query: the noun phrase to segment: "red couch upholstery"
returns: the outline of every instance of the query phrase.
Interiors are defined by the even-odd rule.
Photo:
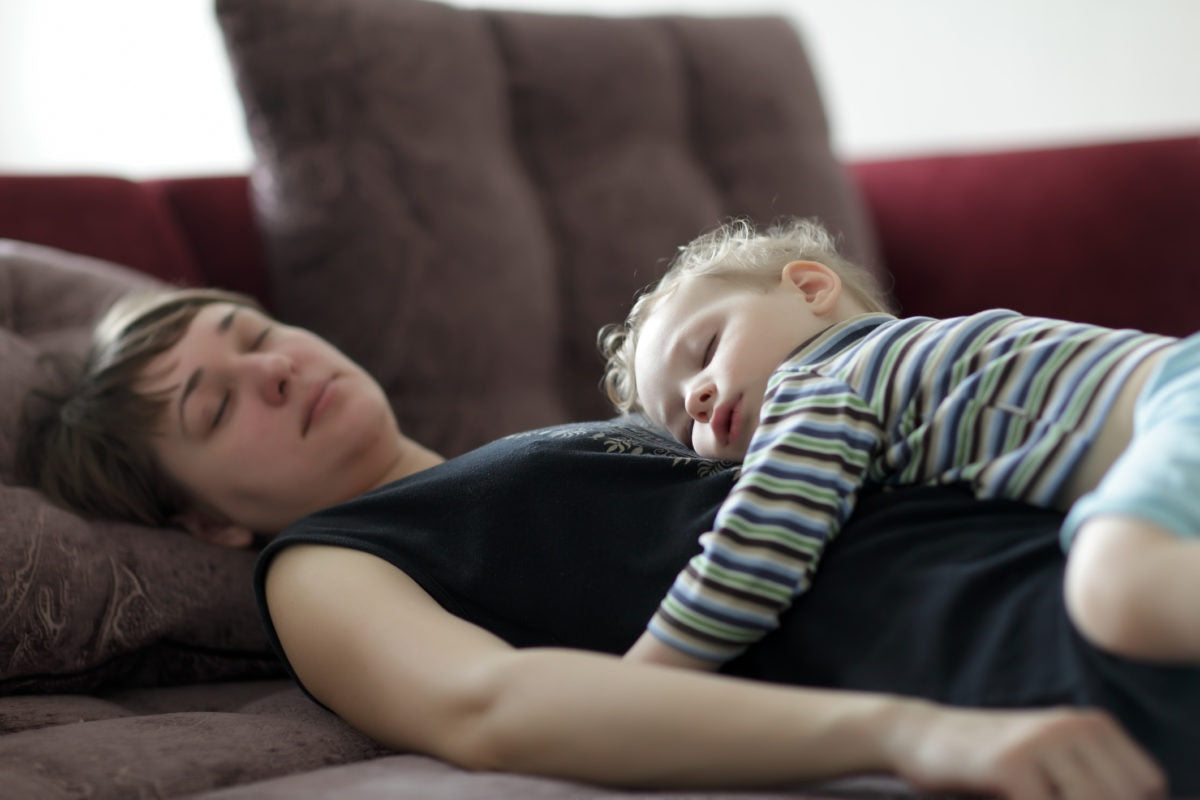
[[[110,176],[10,175],[0,177],[0,237],[47,245],[128,266],[172,283],[217,285],[248,293],[265,302],[268,297],[266,265],[247,191],[245,176],[191,177],[136,181]]]
[[[851,171],[867,201],[883,258],[903,313],[945,316],[992,307],[1180,335],[1200,329],[1200,315],[1191,292],[1200,285],[1200,136],[1040,149],[871,161],[851,165]],[[268,271],[244,176],[184,177],[137,181],[113,177],[0,175],[0,237],[44,244],[113,261],[176,283],[218,285],[249,293],[271,307]]]
[[[1200,315],[1190,293],[1200,279],[1200,226],[1196,225],[1200,187],[1200,136],[1056,148],[906,159],[856,165],[853,170],[870,206],[885,264],[895,278],[895,293],[906,314],[954,315],[991,307],[1011,307],[1024,313],[1181,335],[1200,329]]]

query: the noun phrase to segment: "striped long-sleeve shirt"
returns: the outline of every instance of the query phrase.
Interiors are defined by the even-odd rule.
[[[990,311],[968,317],[943,320],[864,315],[832,327],[800,346],[772,375],[740,479],[715,520],[714,530],[701,538],[703,549],[680,574],[650,623],[649,630],[665,643],[698,657],[721,661],[734,657],[778,625],[778,616],[808,587],[824,548],[848,517],[864,484],[892,487],[966,482],[980,498],[1008,498],[1049,506],[1098,432],[1121,386],[1143,358],[1174,340],[1165,337],[1022,316],[1010,311]]]

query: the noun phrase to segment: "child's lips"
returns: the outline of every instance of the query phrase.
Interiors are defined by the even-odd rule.
[[[713,421],[713,430],[719,442],[726,447],[730,446],[739,439],[742,427],[742,397],[740,396],[731,402],[723,404],[716,409]]]

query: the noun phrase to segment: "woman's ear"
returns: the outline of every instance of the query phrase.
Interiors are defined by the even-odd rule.
[[[196,538],[211,544],[232,549],[247,549],[255,542],[254,533],[250,529],[225,520],[219,519],[213,515],[200,511],[187,511],[172,517],[172,522]]]
[[[794,286],[803,296],[806,302],[810,304],[812,312],[817,315],[828,313],[836,307],[843,285],[840,277],[834,270],[821,263],[813,261],[792,261],[783,268],[781,279],[786,285]]]

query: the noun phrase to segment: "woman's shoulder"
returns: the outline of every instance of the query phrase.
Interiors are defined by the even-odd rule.
[[[697,455],[640,414],[627,414],[607,420],[567,423],[511,434],[485,446],[479,450],[537,447],[568,452],[601,452],[632,455],[669,456],[694,459]]]
[[[729,469],[733,464],[701,457],[640,415],[632,414],[606,420],[567,423],[511,434],[449,460],[438,466],[389,485],[392,491],[420,486],[424,489],[473,477],[489,481],[538,481],[552,475],[558,484],[576,475],[602,489],[605,475],[611,475],[614,480],[646,480],[647,473],[662,472],[665,480],[682,477],[704,476]]]
[[[627,491],[632,483],[644,487],[688,484],[695,480],[735,470],[735,463],[702,458],[639,415],[625,415],[607,420],[568,423],[511,434],[422,471],[390,483],[298,521],[288,531],[307,528],[314,522],[324,527],[331,518],[389,516],[398,508],[425,510],[460,507],[475,500],[497,504],[502,499],[546,497],[550,487],[556,496]]]

